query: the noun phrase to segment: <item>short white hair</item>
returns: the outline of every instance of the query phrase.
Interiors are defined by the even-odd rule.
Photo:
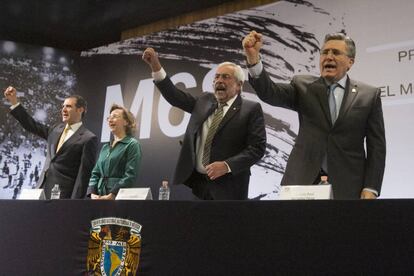
[[[232,66],[234,69],[234,75],[237,80],[243,84],[245,80],[245,74],[243,69],[238,65],[234,63],[230,62],[223,62],[218,65],[218,67],[225,66]]]

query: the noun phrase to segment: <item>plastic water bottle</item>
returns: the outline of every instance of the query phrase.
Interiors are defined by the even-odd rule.
[[[170,192],[169,186],[168,185],[168,181],[164,181],[166,180],[162,181],[162,184],[159,190],[159,200],[169,200]]]
[[[321,176],[321,180],[318,185],[330,185],[330,183],[328,181],[328,176],[323,176],[325,175]]]
[[[60,195],[61,191],[60,192],[59,184],[55,184],[51,191],[51,197],[49,198],[54,199],[60,199]]]

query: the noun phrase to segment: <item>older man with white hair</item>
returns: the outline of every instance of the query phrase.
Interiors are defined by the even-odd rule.
[[[144,51],[142,58],[150,67],[156,85],[166,100],[171,104],[191,114],[190,120],[185,134],[173,181],[174,184],[184,184],[190,187],[197,198],[207,200],[243,200],[248,198],[248,190],[250,175],[250,167],[260,160],[264,154],[266,146],[266,137],[263,113],[260,104],[244,100],[240,96],[244,79],[244,73],[240,66],[230,62],[224,62],[218,66],[213,82],[214,94],[208,93],[203,93],[199,96],[195,96],[176,88],[162,67],[155,49],[149,48]]]

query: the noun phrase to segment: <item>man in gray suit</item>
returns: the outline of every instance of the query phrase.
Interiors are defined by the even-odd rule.
[[[380,93],[379,89],[349,78],[347,73],[354,63],[355,59],[355,45],[352,39],[340,33],[326,35],[320,54],[320,77],[305,75],[294,76],[290,83],[274,83],[264,69],[259,54],[262,43],[262,35],[253,31],[244,38],[242,43],[246,57],[250,76],[249,80],[261,100],[272,105],[287,108],[298,112],[300,126],[298,135],[288,161],[285,173],[282,180],[282,185],[306,185],[318,183],[321,174],[328,174],[329,180],[333,187],[334,199],[374,199],[380,194],[384,171],[386,150],[384,125]]]
[[[44,188],[46,198],[50,198],[51,190],[55,184],[59,184],[61,191],[61,198],[71,198],[73,199],[85,197],[92,169],[95,163],[98,143],[97,138],[93,133],[84,127],[82,120],[87,107],[86,102],[81,96],[75,95],[66,98],[62,106],[62,122],[50,127],[42,124],[36,121],[30,116],[19,102],[16,93],[16,88],[9,87],[5,90],[4,95],[11,105],[11,109],[10,114],[17,119],[22,126],[28,131],[48,141],[47,155],[44,168],[37,185],[37,188]]]
[[[244,73],[241,67],[229,62],[222,63],[218,66],[213,84],[215,93],[205,93],[195,96],[176,88],[167,75],[159,62],[157,54],[151,47],[144,51],[142,58],[151,68],[155,83],[163,96],[169,103],[191,114],[190,120],[188,124],[173,181],[174,185],[183,183],[191,188],[193,193],[200,199],[209,200],[243,200],[248,198],[248,190],[250,175],[250,167],[260,160],[264,154],[266,146],[266,137],[263,114],[260,104],[242,99],[240,95],[244,79]]]

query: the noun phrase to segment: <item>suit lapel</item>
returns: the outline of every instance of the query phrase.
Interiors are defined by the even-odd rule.
[[[60,154],[65,151],[67,147],[69,147],[80,139],[81,139],[83,134],[85,130],[83,123],[79,128],[69,139],[64,142],[60,149],[52,158],[52,160],[55,156]],[[58,140],[60,137],[59,135]],[[63,132],[63,129],[62,130]],[[55,151],[56,153],[56,150]]]
[[[239,111],[241,106],[242,100],[240,94],[239,94],[233,103],[232,106],[230,106],[225,115],[220,123],[219,128],[218,126],[217,132],[219,132],[222,127]]]
[[[217,100],[216,102],[215,98],[212,98],[205,107],[205,109],[202,113],[202,119],[201,121],[203,124],[206,119],[213,114],[216,109],[217,109],[218,105]]]
[[[201,129],[204,123],[211,114],[213,114],[217,107],[217,103],[215,99],[214,94],[212,97],[208,97],[205,104],[202,105],[202,109],[199,110],[196,117],[197,119],[197,121],[193,130],[194,133],[198,133]]]
[[[213,96],[213,98],[209,98],[211,99],[207,102],[209,103],[205,105],[205,108],[202,113],[200,122],[201,122],[200,126],[201,125],[206,121],[208,117],[212,115],[217,108],[218,105],[216,100]]]
[[[65,142],[62,146],[63,149],[67,147],[69,147],[76,142],[81,139],[83,134],[85,130],[84,125],[83,127],[83,123],[76,132]]]
[[[317,80],[308,87],[310,93],[315,94],[319,102],[321,108],[324,114],[326,119],[332,127],[332,122],[329,107],[327,86],[322,78],[320,78]]]
[[[62,135],[63,131],[65,127],[65,124],[59,124],[54,130],[54,134],[51,138],[50,147],[50,158],[52,159],[55,157],[56,153],[57,146],[61,135]]]
[[[345,90],[344,92],[344,96],[338,116],[337,121],[341,121],[349,110],[353,103],[358,93],[358,88],[355,82],[353,81],[348,78],[346,84]]]

